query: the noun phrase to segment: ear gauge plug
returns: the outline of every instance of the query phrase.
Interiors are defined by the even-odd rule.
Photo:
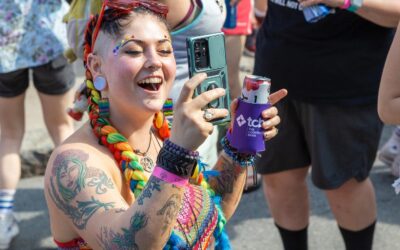
[[[96,90],[101,91],[105,89],[107,84],[106,79],[102,76],[97,76],[94,80],[94,82],[93,83]]]

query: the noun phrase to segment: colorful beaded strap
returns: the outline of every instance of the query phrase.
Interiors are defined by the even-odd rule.
[[[149,178],[144,174],[144,170],[140,163],[137,155],[133,152],[133,148],[129,145],[128,140],[113,127],[109,119],[109,104],[107,98],[101,98],[101,94],[96,90],[91,80],[86,80],[87,88],[90,93],[88,100],[88,109],[90,124],[94,133],[99,139],[99,144],[107,147],[113,155],[119,167],[136,198],[140,195]],[[216,194],[209,185],[203,175],[202,171],[200,170],[201,164],[198,164],[191,178],[191,182],[200,185],[205,188],[214,202],[218,211],[218,219],[217,226],[213,234],[216,241],[216,249],[231,249],[227,235],[224,229],[226,221],[220,205],[221,197]],[[155,114],[153,121],[153,125],[159,138],[166,140],[170,135],[170,125],[163,112],[161,111]],[[184,241],[173,231],[164,249],[186,249]],[[172,117],[172,101],[166,101],[166,108],[168,117]]]

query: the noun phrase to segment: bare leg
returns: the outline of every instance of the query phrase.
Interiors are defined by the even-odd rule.
[[[332,211],[335,216],[337,221],[340,226],[349,230],[357,231],[365,228],[373,223],[376,219],[377,215],[374,189],[369,178],[362,182],[358,182],[354,179],[349,180],[340,187],[338,189],[325,191]]]
[[[230,95],[231,99],[239,97],[241,93],[242,84],[240,80],[239,74],[240,70],[240,60],[243,52],[245,39],[245,35],[226,35],[226,46],[227,50],[226,53],[228,69],[228,74],[230,91]]]
[[[72,102],[73,98],[73,90],[71,90],[66,93],[61,95],[47,95],[39,92],[39,97],[41,102],[45,123],[49,133],[53,141],[56,146],[60,144],[64,140],[73,133],[74,129],[72,119],[68,116],[66,111],[68,107]]]
[[[0,97],[0,127],[1,131],[0,142],[0,189],[16,189],[21,173],[21,169],[20,150],[25,128],[24,105],[25,93],[16,97],[8,98],[4,98]]]
[[[263,183],[264,181],[263,189],[272,215],[276,224],[288,230],[300,230],[307,227],[309,219],[309,202],[307,185],[305,181],[308,171],[308,167],[292,170],[271,174],[263,175]]]

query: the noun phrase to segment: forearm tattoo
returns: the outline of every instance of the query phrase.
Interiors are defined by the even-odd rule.
[[[145,213],[141,212],[136,212],[130,220],[130,224],[129,228],[121,228],[121,232],[116,232],[112,229],[105,227],[101,228],[101,233],[98,237],[98,241],[100,246],[102,246],[102,249],[109,250],[119,249],[128,250],[138,250],[139,248],[137,243],[135,239],[137,232],[146,227],[149,218]]]
[[[152,176],[147,183],[146,187],[144,189],[141,194],[138,198],[137,201],[139,205],[143,205],[145,197],[146,198],[151,198],[152,194],[153,196],[154,191],[156,191],[160,192],[161,190],[160,184],[161,182],[162,181],[157,178]]]
[[[177,194],[173,194],[167,201],[165,205],[159,210],[157,211],[157,215],[162,216],[163,218],[162,232],[161,235],[164,235],[167,230],[171,224],[173,224],[176,220],[177,213],[179,212],[180,205],[182,201],[181,200],[181,195]]]
[[[211,186],[214,188],[215,192],[223,197],[224,197],[224,195],[230,194],[234,191],[235,182],[238,178],[239,175],[244,171],[242,167],[241,167],[229,160],[224,157],[226,156],[220,156],[216,167],[220,172],[219,176],[211,177],[210,180]]]
[[[115,207],[113,202],[105,203],[98,200],[92,196],[89,200],[74,201],[75,197],[84,189],[87,187],[95,188],[96,194],[104,194],[110,189],[114,189],[114,186],[110,178],[106,175],[104,171],[94,168],[87,167],[86,162],[89,156],[85,153],[79,150],[68,150],[58,154],[53,164],[52,175],[50,178],[50,186],[48,189],[49,194],[55,205],[67,215],[78,229],[85,229],[88,221],[93,214],[100,209],[108,210]]]

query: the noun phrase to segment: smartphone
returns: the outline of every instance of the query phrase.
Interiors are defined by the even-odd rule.
[[[195,89],[194,97],[206,91],[216,88],[224,88],[226,91],[226,95],[208,104],[204,109],[209,108],[224,108],[229,110],[230,104],[229,83],[227,69],[225,47],[225,38],[223,33],[216,33],[207,35],[190,37],[186,38],[188,60],[189,72],[190,77],[203,72],[207,74],[207,78]],[[223,124],[230,121],[230,114],[227,117],[210,121],[215,125]]]

